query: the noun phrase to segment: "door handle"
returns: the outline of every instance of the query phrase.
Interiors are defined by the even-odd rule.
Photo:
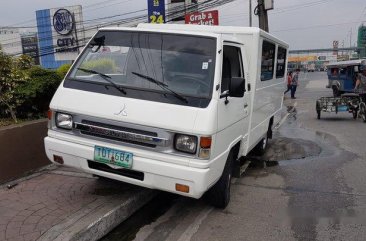
[[[244,108],[247,108],[248,106],[248,104],[244,104]]]

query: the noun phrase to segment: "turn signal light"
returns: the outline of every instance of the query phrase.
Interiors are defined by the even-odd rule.
[[[187,193],[189,193],[189,186],[181,184],[176,184],[176,191]]]
[[[211,147],[212,139],[211,137],[201,137],[200,142],[200,147],[203,148],[209,148]]]
[[[47,114],[48,120],[51,120],[52,116],[52,110],[48,110]]]
[[[210,153],[212,141],[212,137],[210,136],[206,137],[201,137],[200,140],[200,144],[199,155],[198,153],[199,158],[204,159],[209,159],[210,157]]]

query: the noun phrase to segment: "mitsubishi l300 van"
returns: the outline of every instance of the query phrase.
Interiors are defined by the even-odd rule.
[[[260,152],[266,147],[267,141],[272,135],[272,129],[279,120],[287,65],[287,44],[256,28],[142,24],[135,28],[105,28],[98,31],[78,57],[56,92],[50,104],[49,126],[48,135],[45,139],[45,147],[48,158],[53,162],[80,169],[92,174],[149,188],[162,190],[198,199],[206,192],[207,199],[217,207],[225,208],[230,199],[230,181],[238,163],[253,150]]]

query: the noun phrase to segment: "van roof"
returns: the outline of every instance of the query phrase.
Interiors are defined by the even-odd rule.
[[[131,31],[150,32],[170,33],[182,34],[186,34],[198,36],[212,37],[216,38],[219,37],[219,33],[204,31],[199,31],[201,32],[190,30],[175,29],[161,28],[152,28],[134,27],[104,27],[99,29],[99,31]],[[158,25],[164,25],[162,24],[155,24]]]
[[[190,31],[197,32],[197,31],[201,32],[221,34],[226,34],[235,33],[240,34],[259,35],[272,40],[288,48],[289,45],[285,42],[279,39],[271,34],[260,29],[256,27],[248,27],[226,26],[212,26],[204,25],[182,24],[156,24],[140,23],[136,28],[143,29],[148,29],[167,30]]]

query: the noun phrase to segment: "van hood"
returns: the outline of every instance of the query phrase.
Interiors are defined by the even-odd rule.
[[[179,131],[187,133],[193,133],[198,110],[194,107],[185,106],[149,101],[123,97],[102,94],[60,87],[55,94],[50,105],[50,108],[55,111],[60,111],[72,114],[77,114],[96,117],[111,120],[129,123],[175,131]]]

